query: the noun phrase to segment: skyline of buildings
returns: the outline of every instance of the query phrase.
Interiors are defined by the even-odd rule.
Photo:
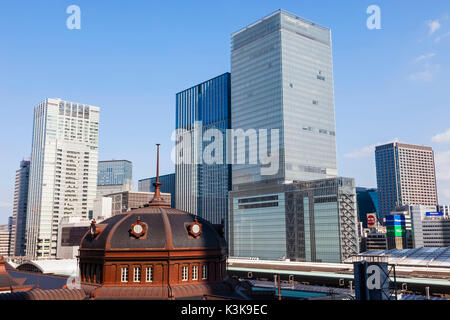
[[[263,257],[278,259],[283,257],[300,261],[341,261],[358,252],[356,196],[354,179],[337,177],[333,70],[331,30],[282,10],[278,11],[231,35],[231,73],[226,73],[176,94],[176,128],[185,130],[177,136],[177,141],[192,137],[176,157],[175,174],[166,175],[173,206],[200,216],[218,225],[223,219],[231,231],[226,233],[238,255],[257,254]],[[19,235],[18,220],[26,222],[29,234],[27,238],[27,255],[34,257],[55,257],[61,217],[77,216],[86,219],[94,217],[94,199],[109,194],[112,199],[112,216],[149,202],[148,196],[134,202],[126,197],[140,192],[132,192],[132,163],[127,160],[98,161],[99,108],[48,98],[35,108],[29,200],[33,204],[25,217],[11,219],[15,240]],[[433,150],[427,147],[394,143],[376,148],[378,187],[381,217],[387,216],[398,206],[408,204],[438,204]],[[207,145],[196,137],[213,128],[220,131],[225,138],[223,146],[232,146],[231,155],[244,154],[246,162],[255,153],[277,160],[277,172],[265,175],[266,163],[229,164],[229,149],[223,149],[223,164],[205,164],[204,151]],[[261,135],[256,143],[233,144],[225,133],[227,129],[269,129],[267,150],[261,150]],[[139,188],[150,188],[154,178],[139,180]],[[186,164],[178,160],[187,158],[193,162]],[[269,130],[279,129],[279,137]],[[96,187],[91,185],[95,171]],[[263,232],[269,227],[275,232]]]

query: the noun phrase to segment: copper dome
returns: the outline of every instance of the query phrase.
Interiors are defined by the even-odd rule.
[[[132,210],[112,217],[99,224],[94,224],[95,232],[89,231],[82,240],[80,247],[80,252],[89,249],[102,249],[106,251],[122,250],[137,251],[142,250],[151,251],[172,250],[181,249],[185,250],[189,249],[198,250],[221,250],[225,255],[226,245],[220,226],[216,226],[201,218],[180,210],[164,207],[147,206],[142,208]],[[132,226],[137,223],[142,224],[144,233],[138,237],[133,234]],[[191,226],[196,223],[201,226],[201,231],[198,235],[192,234]]]

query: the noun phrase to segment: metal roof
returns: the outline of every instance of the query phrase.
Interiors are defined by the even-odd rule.
[[[77,263],[77,259],[60,259],[58,260],[28,260],[17,266],[17,269],[22,270],[28,265],[36,267],[39,271],[45,274],[66,275],[70,276],[76,273],[78,265]]]
[[[440,247],[438,248],[421,248],[400,250],[396,249],[381,251],[370,251],[357,255],[360,256],[369,256],[386,257],[389,263],[398,265],[411,266],[437,267],[444,268],[450,268],[450,247]]]

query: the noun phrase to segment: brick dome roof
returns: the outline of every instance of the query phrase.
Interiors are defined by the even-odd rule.
[[[164,207],[146,206],[142,208],[132,210],[112,217],[99,224],[94,224],[95,232],[88,231],[82,240],[79,250],[94,249],[102,249],[106,251],[123,250],[135,250],[158,251],[165,250],[188,249],[199,250],[203,249],[226,250],[226,244],[220,226],[216,226],[201,218],[180,210]],[[145,232],[142,236],[137,237],[133,234],[132,226],[137,223],[141,224]],[[201,227],[201,232],[197,235],[191,233],[190,228],[194,223],[198,223]]]

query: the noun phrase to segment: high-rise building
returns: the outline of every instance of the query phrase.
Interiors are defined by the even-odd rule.
[[[362,222],[364,228],[367,228],[367,214],[376,213],[379,220],[378,212],[379,212],[378,206],[379,204],[378,197],[378,193],[377,189],[357,187],[356,189],[357,197],[358,213],[359,221]]]
[[[11,250],[10,254],[14,256],[25,256],[26,240],[26,231],[27,211],[30,165],[30,161],[20,161],[20,168],[16,172],[15,180],[14,199],[13,208],[12,227]]]
[[[279,169],[276,174],[266,175],[261,174],[262,161],[255,163],[233,164],[232,173],[233,185],[264,180],[279,179],[289,181],[297,180],[302,181],[337,177],[334,96],[332,52],[331,30],[282,10],[279,10],[231,35],[231,82],[232,128],[245,130],[279,129],[279,149],[269,141],[267,149],[272,154],[279,154]],[[256,153],[257,143],[249,143],[240,151],[248,156]],[[264,153],[259,146],[259,158]]]
[[[58,229],[60,219],[64,216],[76,215],[86,218],[93,209],[93,202],[96,196],[98,155],[99,107],[64,101],[60,99],[46,99],[34,108],[34,121],[27,214],[27,234],[26,255],[31,258],[56,257]]]
[[[341,262],[353,255],[359,253],[359,245],[357,225],[356,198],[354,179],[344,178],[328,179],[280,184],[276,180],[244,185],[240,185],[240,189],[234,189],[230,194],[230,230],[229,243],[231,256],[242,257],[254,257],[271,260],[288,259],[293,261],[324,262]]]
[[[242,257],[257,257],[265,259],[287,259],[305,261],[339,262],[359,252],[359,245],[355,187],[353,179],[337,178],[336,141],[331,30],[282,10],[279,10],[233,34],[231,41],[231,61],[232,123],[233,135],[230,139],[232,170],[232,189],[230,193],[229,236],[230,255]],[[241,131],[249,143],[235,143],[236,129]],[[245,158],[245,162],[234,159],[236,155]],[[257,132],[259,139],[252,139],[251,134]],[[279,170],[266,170],[270,166]],[[259,161],[253,161],[256,154]]]
[[[107,161],[99,161],[98,166],[97,198],[109,194],[126,191],[133,191],[132,166],[132,162],[125,160],[111,160]]]
[[[377,180],[379,196],[379,203],[380,217],[383,218],[390,214],[396,207],[408,205],[417,205],[438,206],[438,199],[436,181],[434,153],[431,147],[420,146],[396,142],[376,147],[375,153],[376,159]]]
[[[163,184],[160,188],[161,192],[166,193],[171,193],[171,208],[175,208],[176,191],[175,190],[175,173],[159,176],[159,181]],[[153,178],[142,179],[138,181],[138,192],[155,192],[154,184],[156,181],[156,177],[151,177]]]
[[[6,225],[0,225],[0,257],[3,256],[9,256],[10,236],[10,225],[8,224],[4,224]]]
[[[230,128],[230,73],[226,73],[176,94],[176,119],[177,141],[182,141],[183,150],[178,149],[181,144],[177,144],[175,172],[176,181],[175,200],[176,208],[195,214],[215,224],[221,223],[222,219],[226,221],[228,212],[228,192],[231,187],[230,166],[227,162],[225,147],[227,142],[226,137],[226,130]],[[220,132],[222,142],[215,156],[217,161],[213,161],[206,148],[212,142],[212,136],[202,139],[204,134],[216,132]]]

